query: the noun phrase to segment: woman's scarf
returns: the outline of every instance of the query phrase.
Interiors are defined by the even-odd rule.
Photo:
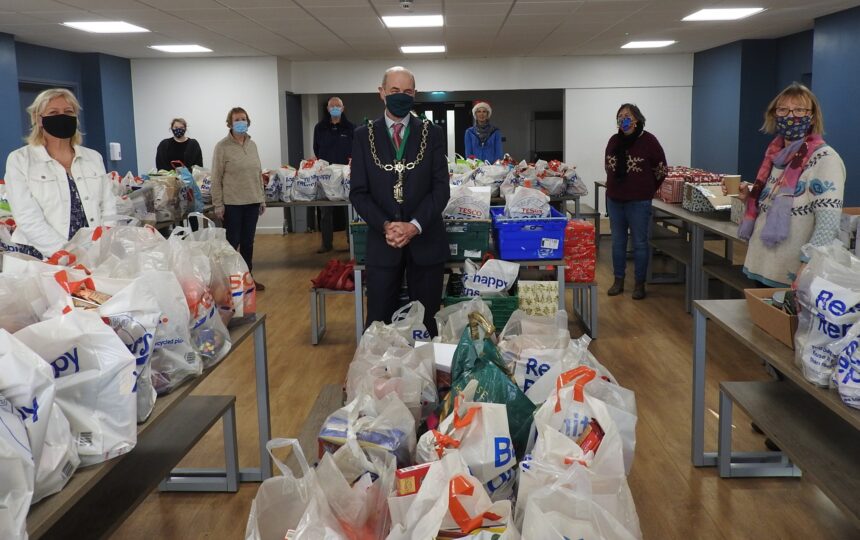
[[[483,123],[485,124],[480,124],[476,122],[474,126],[477,135],[482,146],[496,130],[497,128],[493,126],[488,122]]]
[[[759,200],[774,166],[785,169],[774,187],[777,192],[773,198],[762,230],[761,239],[766,247],[775,247],[788,237],[790,219],[797,182],[811,156],[820,147],[826,143],[820,135],[810,135],[800,140],[786,142],[782,136],[778,136],[768,145],[764,159],[760,166],[755,183],[746,201],[746,211],[737,233],[741,239],[747,240],[752,236],[754,225],[759,213]]]
[[[616,161],[616,167],[615,176],[616,180],[620,181],[626,178],[628,172],[627,168],[628,156],[628,152],[630,148],[643,132],[644,127],[641,123],[637,123],[635,130],[629,135],[624,134],[619,128],[618,133],[620,137],[615,149],[614,153]]]

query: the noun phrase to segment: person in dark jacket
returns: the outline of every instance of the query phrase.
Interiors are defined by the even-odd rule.
[[[332,164],[348,164],[352,151],[354,126],[346,117],[342,100],[335,96],[328,100],[325,116],[314,128],[313,147],[315,156]],[[320,227],[322,235],[322,245],[318,253],[330,252],[333,248],[334,211],[343,213],[343,209],[339,207],[320,207]]]
[[[174,118],[171,122],[170,127],[173,137],[165,139],[158,145],[156,157],[156,167],[160,170],[171,170],[174,168],[171,164],[172,161],[182,161],[190,171],[194,165],[203,166],[202,152],[199,143],[194,139],[186,137],[187,127],[187,123],[185,119],[181,118]]]
[[[496,126],[489,123],[492,115],[492,108],[486,100],[479,100],[474,103],[472,112],[474,120],[474,125],[465,131],[465,157],[472,157],[492,163],[503,158],[504,154],[501,133]]]
[[[610,138],[605,151],[605,169],[607,176],[607,203],[612,233],[612,246],[613,268],[615,280],[607,294],[614,296],[622,293],[626,267],[628,231],[632,234],[635,278],[635,285],[632,297],[637,300],[645,298],[645,283],[648,261],[648,241],[653,197],[667,174],[666,158],[663,149],[655,136],[645,130],[645,117],[636,105],[627,103],[621,106],[616,114],[617,133]]]

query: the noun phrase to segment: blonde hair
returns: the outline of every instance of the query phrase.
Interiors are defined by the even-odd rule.
[[[172,120],[170,124],[171,129],[172,129],[174,124],[176,123],[180,123],[187,129],[188,125],[185,119],[180,117],[179,117],[172,119]]]
[[[803,84],[794,82],[779,93],[769,104],[764,114],[764,122],[760,130],[765,133],[772,134],[776,132],[776,115],[775,111],[779,102],[785,98],[795,98],[810,103],[810,114],[812,118],[810,129],[811,134],[823,135],[824,131],[824,126],[823,115],[820,104],[813,92]]]
[[[79,102],[72,92],[67,89],[61,88],[54,88],[43,91],[38,95],[30,106],[26,109],[30,116],[31,126],[31,130],[29,135],[26,140],[29,145],[40,146],[45,144],[44,131],[39,121],[41,116],[45,111],[50,101],[58,97],[63,97],[74,110],[75,116],[79,116],[80,110],[82,109]],[[71,145],[80,145],[82,142],[82,134],[80,130],[80,121],[78,121],[78,128],[71,139]]]
[[[251,126],[251,119],[246,110],[241,107],[233,107],[227,114],[226,123],[229,128],[232,129],[232,118],[234,114],[244,114],[247,119],[248,125]]]

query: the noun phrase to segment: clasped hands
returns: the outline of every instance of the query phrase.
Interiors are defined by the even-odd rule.
[[[417,235],[419,231],[415,225],[409,222],[386,222],[384,226],[385,238],[388,245],[394,248],[403,248],[410,242],[413,237]]]

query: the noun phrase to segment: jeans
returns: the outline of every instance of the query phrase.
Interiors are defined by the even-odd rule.
[[[227,240],[233,248],[238,250],[251,272],[252,268],[253,247],[257,223],[259,218],[260,203],[243,205],[225,205],[224,224]]]
[[[648,240],[652,209],[652,200],[626,201],[617,201],[607,198],[607,204],[612,234],[612,253],[614,277],[621,279],[625,277],[628,237],[628,228],[633,238],[633,245],[634,273],[636,282],[645,282],[646,278],[649,259],[649,251]]]

